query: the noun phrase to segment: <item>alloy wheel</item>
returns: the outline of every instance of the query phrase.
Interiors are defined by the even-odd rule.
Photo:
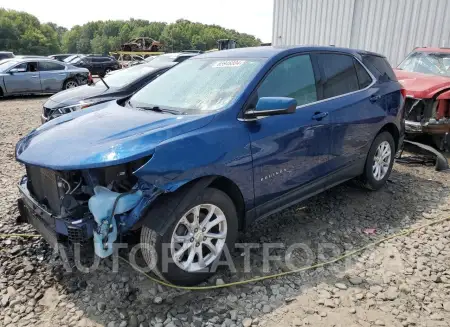
[[[375,180],[379,181],[383,179],[386,175],[389,169],[391,161],[391,147],[388,141],[383,141],[379,145],[375,154],[373,162],[372,171]]]
[[[172,234],[170,248],[172,258],[177,266],[188,272],[194,272],[199,271],[213,263],[220,255],[225,244],[227,235],[227,222],[224,212],[218,207],[211,204],[202,204],[194,207],[185,213],[176,226]]]
[[[77,87],[78,85],[77,83],[73,81],[70,81],[66,83],[66,89],[69,89]]]

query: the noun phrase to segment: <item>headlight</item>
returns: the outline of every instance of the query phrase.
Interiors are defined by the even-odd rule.
[[[74,105],[64,107],[56,109],[58,112],[59,110],[61,114],[70,113],[70,112],[79,110],[84,109],[91,106],[95,104],[94,102],[84,101],[80,101],[80,102]]]
[[[47,118],[49,120],[56,118],[64,114],[66,114],[75,111],[81,110],[94,105],[97,103],[93,102],[85,101],[80,101],[79,103],[61,108],[49,109],[44,108],[43,111],[43,116]]]

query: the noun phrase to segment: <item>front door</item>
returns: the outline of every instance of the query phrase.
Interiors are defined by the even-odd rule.
[[[253,106],[259,97],[288,97],[296,99],[298,107],[294,114],[267,117],[251,122],[246,122],[250,133],[254,172],[255,205],[258,207],[257,212],[258,217],[293,200],[298,187],[309,184],[327,174],[327,163],[330,158],[329,153],[330,136],[329,119],[326,113],[321,112],[321,104],[317,103],[318,97],[316,87],[318,72],[314,69],[309,53],[290,57],[278,63],[267,75],[254,94],[249,107]],[[288,191],[290,195],[285,196]]]
[[[4,83],[8,94],[21,93],[25,93],[27,92],[32,93],[37,92],[41,92],[41,87],[39,75],[38,66],[36,62],[30,62],[28,63],[22,63],[12,68],[13,70],[15,69],[16,71],[10,73],[4,77]]]

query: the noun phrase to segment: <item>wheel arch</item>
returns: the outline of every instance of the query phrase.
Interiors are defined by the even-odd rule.
[[[385,131],[389,132],[392,136],[394,140],[395,146],[395,151],[396,153],[399,149],[400,143],[399,145],[400,138],[400,134],[399,130],[395,124],[391,122],[389,122],[382,127],[377,134],[378,135],[383,132]]]
[[[162,194],[155,199],[141,215],[142,218],[136,223],[133,229],[138,229],[145,225],[159,234],[162,235],[173,222],[173,218],[169,219],[177,208],[181,206],[186,206],[198,196],[204,190],[208,187],[213,187],[220,190],[229,196],[235,206],[239,222],[239,229],[244,228],[245,208],[245,202],[241,191],[237,185],[231,180],[223,176],[213,175],[211,176],[203,176],[190,181],[175,190],[175,191]]]

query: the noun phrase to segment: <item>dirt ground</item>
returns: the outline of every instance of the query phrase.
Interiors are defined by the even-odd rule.
[[[181,326],[324,326],[450,326],[450,222],[446,221],[366,249],[363,253],[327,266],[275,279],[210,291],[186,291],[170,289],[156,284],[125,264],[120,263],[118,274],[111,272],[111,262],[105,259],[96,271],[90,273],[66,272],[53,260],[50,247],[41,239],[11,238],[0,236],[0,326],[106,326],[110,327]],[[396,165],[387,186],[377,192],[369,192],[361,189],[352,182],[346,183],[262,221],[240,236],[240,242],[257,243],[283,243],[285,248],[272,251],[272,255],[284,255],[289,245],[300,243],[311,251],[312,261],[306,261],[305,251],[293,251],[288,261],[296,267],[321,262],[342,254],[346,251],[359,248],[392,234],[450,216],[450,173],[435,172],[433,167]],[[42,105],[47,97],[28,97],[0,100],[0,234],[23,233],[35,233],[30,226],[16,221],[19,215],[15,205],[18,195],[16,185],[25,169],[14,160],[14,147],[17,141],[39,125]],[[268,272],[264,272],[261,248],[251,252],[250,272],[242,273],[246,258],[239,249],[232,254],[238,273],[222,270],[206,284],[238,281],[270,273],[279,273],[289,270],[289,265],[282,260],[271,264]]]

